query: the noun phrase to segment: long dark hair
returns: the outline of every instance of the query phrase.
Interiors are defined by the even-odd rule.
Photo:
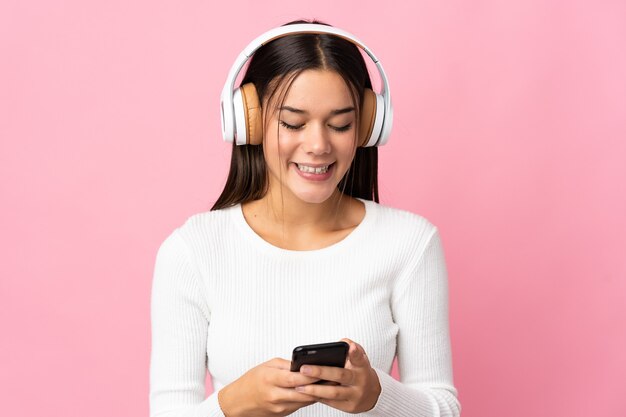
[[[304,33],[289,35],[275,39],[258,49],[250,60],[242,85],[249,82],[255,85],[261,104],[272,98],[285,78],[289,76],[289,84],[284,91],[288,91],[290,84],[301,71],[312,69],[322,69],[335,71],[342,77],[348,86],[357,109],[357,127],[365,88],[372,88],[365,61],[358,47],[351,42],[334,35]],[[229,174],[223,191],[211,210],[216,210],[262,198],[267,192],[268,181],[266,165],[262,145],[233,145]],[[377,170],[378,166],[378,155],[376,147],[358,147],[350,167],[338,185],[342,193],[354,197],[379,202]],[[285,24],[309,23],[328,24],[318,21],[297,20]]]

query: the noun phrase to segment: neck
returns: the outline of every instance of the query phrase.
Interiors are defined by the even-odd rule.
[[[343,195],[337,190],[332,196],[322,203],[307,203],[292,195],[279,191],[269,191],[262,199],[258,201],[257,210],[257,214],[263,216],[265,220],[273,223],[280,224],[284,227],[290,229],[313,226],[332,229],[341,218],[350,197]]]
[[[342,195],[338,190],[327,200],[321,203],[307,203],[292,195],[285,193],[281,196],[280,191],[274,193],[268,192],[262,199],[242,204],[244,216],[247,222],[254,231],[266,241],[281,248],[293,250],[314,250],[333,244],[347,236],[362,220],[365,214],[365,208],[363,204],[350,196]]]

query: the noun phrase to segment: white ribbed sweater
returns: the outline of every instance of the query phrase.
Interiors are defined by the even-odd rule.
[[[224,417],[217,402],[217,392],[251,368],[274,357],[290,359],[293,348],[298,345],[334,341],[347,337],[362,345],[379,377],[382,389],[376,407],[363,415],[393,417],[459,416],[460,407],[453,381],[448,319],[448,293],[447,274],[442,246],[437,228],[422,216],[365,201],[366,213],[361,223],[343,240],[328,247],[310,251],[293,251],[278,248],[263,240],[247,225],[240,206],[193,215],[165,239],[156,256],[151,303],[152,345],[150,372],[150,417]],[[349,415],[318,403],[299,410],[291,415],[324,417]],[[205,381],[207,365],[216,391],[205,399]],[[401,383],[388,376],[397,353]]]

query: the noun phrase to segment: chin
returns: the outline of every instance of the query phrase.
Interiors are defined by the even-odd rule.
[[[325,202],[330,199],[333,194],[332,190],[331,192],[323,193],[315,192],[317,193],[295,193],[296,197],[302,201],[306,203],[313,204],[320,204]]]

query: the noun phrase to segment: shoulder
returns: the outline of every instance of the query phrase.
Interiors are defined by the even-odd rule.
[[[190,234],[232,226],[232,218],[235,210],[239,209],[239,205],[238,205],[227,208],[218,210],[201,212],[189,216],[178,229],[182,234]]]
[[[437,231],[437,226],[424,216],[410,211],[368,201],[367,203],[367,209],[372,211],[376,222],[380,228],[387,229],[389,232],[401,235],[408,234],[415,234],[419,235],[430,236]]]
[[[191,215],[181,224],[173,229],[165,239],[161,246],[173,246],[171,245],[186,246],[192,253],[200,248],[217,244],[219,237],[228,234],[227,232],[234,227],[233,212],[240,206],[234,206],[225,209],[201,212]]]
[[[366,206],[369,215],[368,238],[364,243],[374,248],[376,253],[383,254],[385,259],[394,260],[403,265],[413,264],[422,256],[429,244],[438,233],[438,227],[424,216],[413,212],[367,201]]]

